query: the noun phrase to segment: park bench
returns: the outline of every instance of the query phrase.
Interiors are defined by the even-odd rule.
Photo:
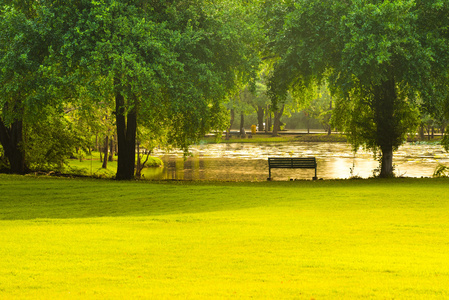
[[[306,157],[302,158],[294,157],[268,157],[269,176],[268,180],[271,180],[271,169],[276,168],[283,168],[294,169],[298,168],[303,169],[315,169],[315,176],[311,179],[316,180],[317,178],[317,165],[315,157]]]

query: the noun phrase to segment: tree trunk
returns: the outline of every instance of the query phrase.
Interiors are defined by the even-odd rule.
[[[137,160],[136,169],[136,173],[135,177],[139,179],[141,178],[141,169],[142,171],[141,165],[140,148],[140,142],[137,142]]]
[[[98,137],[98,132],[96,132],[95,137],[95,151],[100,151]]]
[[[23,120],[15,120],[8,128],[0,117],[0,142],[3,148],[5,155],[9,162],[10,166],[10,172],[14,174],[26,174],[25,157],[25,153],[23,147]]]
[[[271,130],[272,124],[272,114],[270,110],[268,109],[267,115],[266,128],[266,133],[267,133]]]
[[[424,135],[424,124],[421,123],[420,127],[419,128],[419,138],[420,140],[424,140],[425,136]]]
[[[263,122],[264,124],[264,108],[258,104],[256,112],[257,110],[258,124],[258,131],[260,132],[264,131],[264,127]]]
[[[114,159],[113,160],[114,154],[114,135],[112,135],[110,139],[110,146],[109,157],[108,159],[111,163]]]
[[[104,152],[102,168],[107,169],[107,165],[109,153],[108,149],[109,145],[109,138],[110,137],[106,136],[104,142]]]
[[[308,113],[307,112],[303,113],[305,114],[305,123],[308,135],[309,133],[310,135],[310,118]]]
[[[390,147],[386,146],[381,149],[382,154],[381,163],[381,170],[379,176],[379,177],[384,178],[394,177],[393,160],[393,147]]]
[[[394,113],[395,103],[397,99],[395,88],[395,83],[393,79],[384,82],[380,85],[374,87],[374,106],[375,120],[377,128],[377,143],[381,150],[381,170],[379,176],[383,178],[394,177],[393,168],[393,149],[397,143],[399,133],[397,131],[397,121],[395,118]]]
[[[330,122],[332,112],[331,114],[330,112],[329,119],[327,122],[327,135],[331,135],[332,131],[332,128]],[[332,100],[330,100],[330,102],[329,109],[331,113],[332,110]]]
[[[269,106],[268,104],[265,112],[265,133],[268,133],[269,129],[269,114],[271,114],[270,109],[269,111]]]
[[[241,113],[240,124],[240,133],[241,137],[246,137],[246,132],[244,128],[244,115],[245,114]]]
[[[116,122],[117,132],[118,154],[116,180],[130,180],[134,178],[135,160],[136,132],[137,130],[137,123],[136,102],[133,106],[126,114],[125,109],[125,99],[118,91],[115,97],[116,105]]]
[[[230,132],[234,122],[235,117],[235,113],[234,109],[230,109],[230,124],[228,130],[226,132],[226,140],[229,140],[231,135]]]
[[[282,105],[282,106],[278,111],[274,112],[274,120],[272,136],[277,136],[279,131],[280,131],[281,121],[281,117],[282,117],[285,105]]]

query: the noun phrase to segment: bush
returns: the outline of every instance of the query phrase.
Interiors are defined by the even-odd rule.
[[[45,170],[62,171],[66,158],[73,156],[76,147],[78,147],[84,143],[76,133],[71,122],[63,117],[51,115],[45,119],[35,122],[27,127],[26,154],[26,160],[31,170]]]
[[[3,149],[0,145],[0,172],[4,172],[9,169],[8,161],[4,155]]]
[[[434,178],[444,178],[449,177],[449,167],[445,166],[441,164],[439,164],[436,168],[433,175]]]

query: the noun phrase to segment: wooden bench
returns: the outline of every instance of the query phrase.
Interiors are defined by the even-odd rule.
[[[303,158],[293,157],[268,157],[269,176],[268,180],[271,180],[271,169],[276,168],[284,168],[293,169],[297,168],[304,169],[315,169],[315,176],[311,179],[316,180],[317,178],[317,165],[315,157],[307,157]]]

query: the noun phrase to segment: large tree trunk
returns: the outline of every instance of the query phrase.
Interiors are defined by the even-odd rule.
[[[272,134],[273,136],[277,136],[279,131],[280,131],[281,121],[281,117],[282,117],[285,105],[282,105],[282,106],[278,111],[274,112],[274,119],[273,130]]]
[[[381,163],[381,170],[379,176],[379,177],[384,178],[394,177],[393,160],[393,147],[387,146],[386,147],[382,147],[381,152],[382,152]]]
[[[397,143],[398,135],[395,116],[394,115],[395,102],[397,101],[397,97],[395,89],[395,83],[393,79],[381,83],[383,84],[375,87],[374,94],[374,100],[375,120],[377,127],[377,144],[379,145],[381,152],[381,168],[379,177],[386,178],[394,176],[393,169],[393,149]]]
[[[10,126],[6,126],[0,117],[0,142],[3,148],[5,155],[9,162],[10,166],[10,172],[14,174],[26,174],[25,157],[25,153],[23,147],[23,120],[15,120]]]
[[[116,180],[130,180],[134,178],[135,160],[136,134],[137,128],[137,122],[136,103],[134,103],[133,107],[126,112],[125,107],[125,101],[123,95],[117,93],[115,97],[116,103],[116,122],[117,132],[118,154]]]

